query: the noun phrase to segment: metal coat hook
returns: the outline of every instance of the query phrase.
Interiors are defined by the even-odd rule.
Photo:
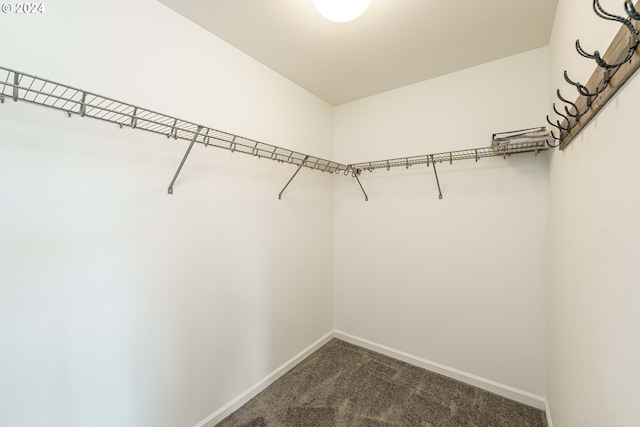
[[[629,20],[619,16],[610,13],[604,10],[600,4],[598,0],[594,0],[593,4],[593,8],[596,14],[603,19],[608,20],[619,22],[626,26],[632,34],[636,33],[635,29],[632,24]],[[625,2],[625,11],[627,8],[627,4],[631,2]],[[633,5],[631,3],[631,8],[633,9]]]
[[[558,129],[560,133],[560,137],[562,138],[562,133],[566,131],[568,130],[566,129],[565,129],[560,125],[559,121],[555,122],[558,124],[554,124],[550,119],[548,115],[546,117],[547,122],[552,126]]]
[[[559,131],[558,136],[551,130],[551,138],[559,142],[560,148],[569,143],[579,132],[595,115],[601,106],[605,104],[638,67],[639,61],[633,61],[640,45],[640,30],[636,29],[631,20],[640,20],[640,13],[636,8],[633,0],[624,0],[623,4],[627,16],[620,16],[606,11],[602,6],[599,0],[593,0],[592,4],[593,10],[598,17],[608,21],[616,22],[624,26],[619,31],[607,51],[608,63],[597,49],[591,53],[585,50],[580,44],[580,40],[576,40],[575,45],[576,51],[583,57],[594,60],[597,66],[586,86],[570,79],[566,70],[564,72],[564,80],[569,84],[575,87],[578,93],[578,99],[574,103],[563,97],[558,89],[556,92],[558,99],[567,104],[560,108],[553,104],[553,111],[565,121],[558,120],[554,122],[547,116],[547,123]],[[621,81],[615,81],[615,86],[611,84],[613,76],[621,70]],[[549,140],[546,145],[552,146]]]
[[[554,112],[566,120],[568,126],[567,131],[571,131],[569,130],[576,124],[572,125],[571,122],[568,116],[566,116],[557,110],[555,103],[554,102],[552,106],[554,111]]]
[[[575,87],[582,96],[582,91],[588,92],[588,89],[584,86],[577,82],[574,82],[570,79],[566,70],[564,70],[564,78],[566,82]]]
[[[635,8],[633,4],[632,0],[626,0],[625,3],[625,10],[631,19],[638,20],[640,20],[640,14]]]
[[[581,116],[581,114],[573,114],[567,106],[565,104],[564,109],[564,110],[567,116],[574,118],[576,121],[576,125],[579,121]]]
[[[575,47],[578,53],[582,56],[589,59],[595,59],[595,55],[590,54],[587,52],[581,47],[579,39],[577,39],[575,43]]]
[[[559,146],[560,146],[560,142],[556,143],[558,144],[553,144],[548,140],[547,139],[546,143],[548,147],[555,148]],[[559,141],[560,141],[559,139],[555,137],[555,135],[551,131],[552,137],[553,139]]]
[[[587,104],[587,108],[584,112],[580,112],[578,107],[575,103],[568,100],[563,97],[559,89],[557,89],[556,94],[559,99],[564,102],[572,106],[573,108],[576,112],[575,114],[571,113],[571,112],[567,106],[564,107],[565,111],[566,112],[568,116],[575,118],[577,123],[579,121],[581,116],[585,114],[589,107],[589,101]]]
[[[609,83],[610,76],[606,73],[606,78],[603,80],[602,85],[598,87],[594,93],[590,93],[587,87],[577,82],[573,82],[568,76],[566,69],[564,72],[564,78],[566,82],[572,85],[576,88],[580,95],[589,98],[595,98],[607,88]],[[592,100],[588,99],[589,105]]]
[[[639,43],[637,36],[634,42],[629,48],[626,57],[618,62],[614,64],[609,64],[604,61],[601,57],[598,51],[594,51],[595,60],[599,66],[606,69],[610,69],[617,68],[628,62],[632,58]]]
[[[555,140],[560,142],[559,143],[554,145],[550,144],[548,140],[546,140],[546,143],[549,147],[554,148],[559,146],[561,141],[564,136],[563,137],[563,132],[566,132],[568,135],[568,130],[562,127],[559,121],[556,121],[557,124],[552,123],[547,114],[546,118],[547,122],[552,126],[558,129],[559,131],[559,137],[558,137],[554,134],[553,130],[550,130],[551,137]]]
[[[587,53],[580,45],[579,40],[576,40],[576,49],[580,55],[589,59],[594,59],[599,66],[606,69],[618,68],[630,60],[634,54],[637,47],[640,43],[640,39],[638,37],[638,33],[630,20],[610,13],[603,9],[598,0],[593,0],[593,8],[595,12],[600,18],[621,23],[629,30],[631,42],[623,59],[619,59],[616,63],[610,64],[605,61],[597,50],[592,54]],[[628,15],[633,18],[637,16],[640,17],[634,7],[630,0],[625,1],[625,9]]]

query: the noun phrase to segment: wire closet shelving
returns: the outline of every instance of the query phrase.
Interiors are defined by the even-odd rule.
[[[439,153],[350,164],[340,163],[226,132],[131,104],[9,68],[0,65],[0,102],[4,103],[6,98],[16,101],[24,101],[66,112],[70,118],[74,114],[84,117],[88,117],[116,124],[121,128],[126,127],[156,133],[170,138],[188,141],[189,145],[168,188],[168,193],[172,194],[174,184],[192,148],[195,143],[268,159],[281,163],[299,166],[279,194],[279,199],[300,170],[304,167],[315,170],[354,177],[368,201],[367,195],[358,177],[363,170],[372,171],[376,169],[424,164],[433,166],[441,199],[442,195],[435,165],[439,163],[499,156],[504,157],[520,153],[539,152],[548,149],[548,140],[544,138],[523,141],[515,140],[509,144]]]

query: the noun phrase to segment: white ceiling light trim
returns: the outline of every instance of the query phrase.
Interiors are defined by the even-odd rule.
[[[314,4],[316,8],[322,16],[331,21],[341,23],[352,21],[361,16],[371,4],[371,0],[313,0]]]

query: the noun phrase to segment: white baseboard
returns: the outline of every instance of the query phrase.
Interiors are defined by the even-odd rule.
[[[337,330],[333,330],[322,337],[234,399],[193,427],[212,427],[246,403],[334,337],[350,343],[426,369],[516,401],[546,411],[548,427],[553,427],[547,400],[543,397],[472,374],[415,356],[353,335]]]
[[[547,427],[553,427],[552,419],[551,417],[549,404],[547,399],[545,399],[545,410],[547,422]]]
[[[308,347],[286,362],[234,399],[193,427],[211,427],[218,423],[250,400],[315,351],[332,339],[334,334],[333,330],[322,337]]]
[[[540,396],[475,375],[403,352],[350,334],[338,330],[334,330],[333,336],[344,341],[351,343],[388,356],[460,381],[485,390],[516,401],[542,410],[546,410],[546,399]]]

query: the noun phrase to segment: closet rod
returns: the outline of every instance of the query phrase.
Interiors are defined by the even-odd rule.
[[[211,146],[258,157],[329,173],[350,173],[349,166],[337,162],[324,159],[204,126],[77,88],[4,67],[0,65],[0,102],[4,103],[6,97],[16,101],[20,100],[64,111],[71,117],[72,113],[84,117],[89,117],[117,124],[121,128],[128,127],[164,135],[168,138],[179,139],[207,146]],[[170,184],[169,193],[172,189]]]

